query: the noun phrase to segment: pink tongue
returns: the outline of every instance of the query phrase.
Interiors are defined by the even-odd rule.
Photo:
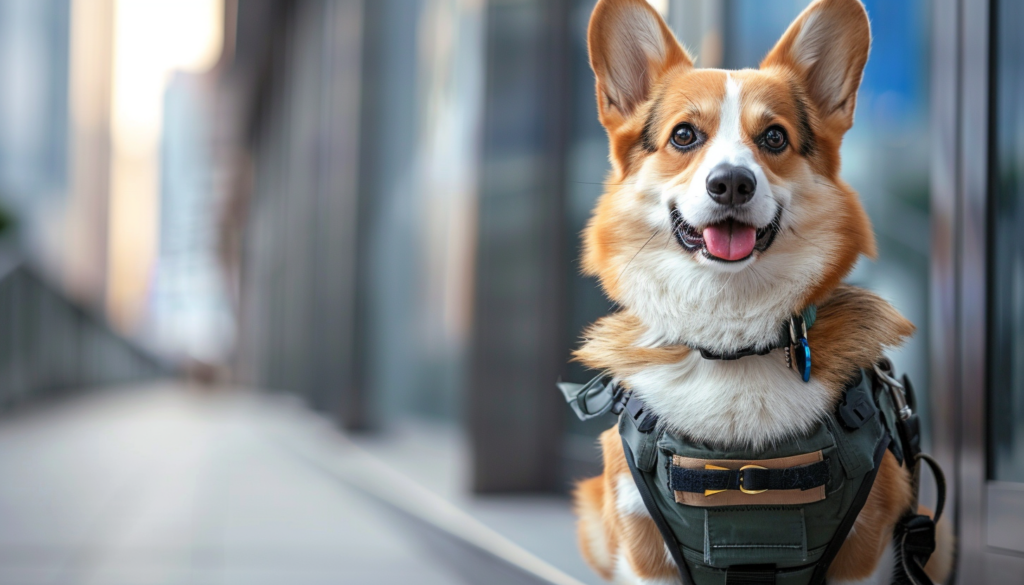
[[[747,226],[729,220],[706,228],[703,232],[703,238],[707,249],[710,254],[723,260],[734,261],[744,259],[752,253],[756,240],[756,232],[755,228]]]

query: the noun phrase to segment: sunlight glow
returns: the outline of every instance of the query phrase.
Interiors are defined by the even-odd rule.
[[[202,73],[215,65],[222,51],[224,9],[223,0],[115,0],[111,128],[112,139],[108,258],[107,307],[113,321],[123,330],[132,329],[141,315],[152,276],[159,235],[159,154],[165,88],[170,73],[176,70]]]

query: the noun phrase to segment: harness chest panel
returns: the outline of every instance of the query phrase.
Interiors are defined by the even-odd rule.
[[[935,528],[945,503],[945,482],[937,461],[920,452],[920,434],[913,388],[905,375],[901,382],[892,377],[892,364],[884,359],[875,364],[871,374],[858,370],[855,381],[847,386],[835,412],[826,415],[802,436],[790,437],[767,449],[723,450],[667,432],[642,400],[622,387],[606,372],[585,384],[558,383],[558,387],[581,420],[589,420],[610,412],[618,415],[626,462],[642,499],[686,585],[823,585],[828,571],[868,497],[887,449],[910,474],[914,501],[895,525],[893,540],[896,562],[894,585],[926,585],[931,583],[923,568],[935,548]],[[933,517],[916,514],[920,462],[926,462],[935,476],[938,498]]]
[[[720,450],[656,428],[643,432],[643,413],[623,412],[618,429],[635,467],[634,479],[644,484],[667,529],[696,585],[726,583],[726,572],[737,567],[771,566],[777,583],[810,584],[816,566],[826,555],[853,506],[860,506],[880,460],[879,446],[888,443],[888,430],[876,411],[853,429],[829,415],[808,433],[762,450]],[[861,397],[875,403],[877,399],[865,375],[860,382],[847,390],[847,401],[862,402]]]

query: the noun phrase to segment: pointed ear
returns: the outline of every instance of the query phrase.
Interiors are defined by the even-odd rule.
[[[618,126],[633,114],[638,106],[649,99],[653,83],[668,70],[678,65],[692,67],[692,61],[658,13],[644,0],[600,0],[594,10],[589,24],[588,41],[591,65],[597,78],[597,96],[600,121],[609,129]]]
[[[795,72],[802,80],[804,88],[815,105],[821,120],[827,125],[837,125],[843,133],[853,124],[857,93],[870,49],[871,37],[869,21],[865,9],[859,0],[817,0],[805,9],[793,23],[761,64],[761,68],[782,67]]]

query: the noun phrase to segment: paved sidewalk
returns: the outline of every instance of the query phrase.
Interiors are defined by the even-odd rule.
[[[469,484],[468,445],[458,430],[444,425],[415,420],[405,420],[396,425],[385,435],[372,435],[355,439],[356,445],[381,461],[400,462],[404,471],[415,476],[422,485],[538,557],[550,563],[580,582],[589,585],[606,585],[585,563],[577,545],[576,520],[567,498],[543,494],[523,495],[492,495],[485,497],[472,497],[465,488]],[[600,456],[596,442],[593,446],[593,456],[597,460]]]
[[[566,501],[558,498],[469,498],[460,493],[459,437],[439,427],[406,428],[389,441],[349,441],[333,430],[329,423],[288,398],[240,391],[209,392],[169,384],[94,392],[0,416],[0,585],[306,584],[499,585],[537,582],[534,578],[497,565],[495,557],[519,559],[562,584],[598,583],[578,558]],[[427,485],[410,488],[396,479],[407,491],[388,498],[372,477],[399,477],[381,461],[404,461]],[[463,538],[446,538],[429,522],[409,521],[420,514]],[[486,545],[484,554],[463,544],[473,539]]]
[[[460,584],[465,582],[431,558],[378,504],[311,468],[269,440],[263,430],[269,414],[264,403],[239,393],[210,395],[168,386],[101,392],[0,418],[0,584],[110,585],[205,584]]]

